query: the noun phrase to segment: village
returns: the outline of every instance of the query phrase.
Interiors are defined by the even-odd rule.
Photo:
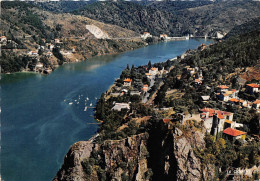
[[[134,120],[140,124],[143,120],[149,121],[154,111],[159,118],[164,124],[170,124],[178,122],[183,125],[189,124],[190,121],[195,121],[200,124],[205,128],[207,134],[217,137],[222,137],[229,140],[234,143],[236,140],[240,140],[244,143],[253,139],[260,139],[259,135],[249,135],[246,130],[249,130],[250,125],[239,122],[237,110],[244,110],[256,112],[256,114],[260,114],[259,83],[240,84],[238,89],[232,88],[232,84],[228,85],[221,85],[220,81],[216,80],[210,84],[205,84],[203,74],[207,68],[205,67],[193,67],[180,63],[192,52],[187,52],[176,58],[152,65],[151,62],[143,66],[130,68],[127,66],[120,76],[105,94],[103,102],[110,102],[104,105],[109,109],[108,114],[121,114],[124,124],[124,128],[128,124],[126,120]],[[167,88],[164,92],[164,97],[160,97],[160,89],[164,89],[164,85],[168,78],[172,80],[170,73],[173,71],[179,72],[175,76],[176,81],[185,82],[187,86],[195,90],[192,94],[196,94],[199,106],[192,110],[181,107],[178,103],[171,105],[156,103],[156,99],[165,100],[185,99],[185,90],[176,88]],[[197,49],[202,52],[207,46],[203,44]],[[142,114],[140,110],[151,109],[149,113]],[[206,91],[195,92],[203,87]],[[99,111],[96,118],[101,119]],[[255,96],[258,97],[254,100],[249,96]],[[142,106],[136,106],[140,103]],[[235,111],[226,111],[231,109]],[[178,70],[181,65],[182,69]],[[244,93],[248,96],[243,96]]]

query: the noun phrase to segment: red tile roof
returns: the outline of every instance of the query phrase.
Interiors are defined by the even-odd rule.
[[[235,98],[232,98],[228,100],[231,102],[239,102],[239,100]]]
[[[125,79],[124,78],[124,82],[131,82],[133,81],[129,78]]]
[[[223,89],[228,89],[229,87],[225,85],[221,85],[219,86],[218,87],[218,88]]]
[[[166,118],[168,119],[163,119],[163,122],[166,123],[170,122],[172,120],[170,119]]]
[[[259,88],[259,85],[255,84],[247,84],[247,86],[254,88]]]
[[[256,104],[260,104],[260,100],[257,100],[252,103]]]
[[[246,134],[246,132],[245,132],[231,128],[228,128],[224,130],[223,133],[233,136],[238,136]]]

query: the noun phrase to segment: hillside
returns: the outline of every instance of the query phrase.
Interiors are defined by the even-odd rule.
[[[205,180],[251,180],[260,178],[259,169],[259,132],[260,124],[259,119],[260,113],[259,101],[260,95],[259,91],[250,92],[248,86],[259,87],[260,77],[249,75],[259,71],[259,65],[260,54],[258,50],[260,46],[260,31],[255,31],[207,46],[203,44],[195,50],[190,50],[173,61],[169,60],[165,62],[145,65],[138,67],[126,68],[108,91],[101,96],[96,107],[96,118],[101,124],[98,134],[88,141],[75,143],[70,149],[64,160],[64,164],[55,177],[53,181],[61,181],[70,179],[93,180]],[[223,100],[218,96],[229,94],[229,100]],[[149,101],[144,101],[144,97],[148,94]],[[153,77],[148,78],[153,72],[157,74]],[[125,83],[129,78],[131,81],[130,85]],[[231,174],[238,170],[243,170],[237,174]],[[126,90],[131,93],[120,93]],[[152,78],[155,83],[151,86]],[[144,88],[148,86],[150,90]]]
[[[225,39],[226,39],[236,36],[243,34],[249,33],[249,32],[253,31],[260,30],[260,18],[255,18],[257,19],[254,19],[250,21],[240,25],[239,26],[235,26],[225,37]]]
[[[159,11],[158,9],[147,7],[143,5],[134,2],[118,1],[116,2],[97,2],[80,9],[73,12],[76,14],[81,15],[97,20],[111,24],[114,24],[125,28],[130,29],[139,33],[144,33],[142,32],[147,31],[157,36],[162,33],[173,34],[175,30],[175,26],[177,21],[177,17],[173,14],[163,11]],[[178,33],[180,32],[175,32]]]
[[[126,2],[118,1],[116,2],[96,2],[74,11],[75,14],[78,14],[107,23],[118,25],[135,31],[141,33],[147,31],[157,36],[162,33],[165,33],[172,36],[181,36],[189,33],[194,35],[201,36],[207,34],[210,36],[216,36],[216,32],[223,34],[227,33],[235,26],[260,16],[260,3],[252,1],[231,1],[225,2],[219,1],[212,3],[206,2],[196,2],[192,3],[184,2],[157,2],[144,4],[140,4],[133,2]]]
[[[2,44],[3,55],[10,58],[1,61],[2,68],[3,72],[9,72],[25,70],[29,66],[22,61],[26,61],[21,57],[25,57],[32,53],[37,56],[30,56],[28,61],[33,61],[32,69],[36,64],[40,59],[49,70],[53,69],[64,62],[70,62],[81,61],[93,56],[113,53],[117,53],[146,45],[141,39],[134,39],[131,41],[126,38],[131,37],[137,37],[139,34],[115,25],[111,25],[99,22],[88,18],[67,13],[56,13],[45,11],[39,8],[34,4],[14,2],[4,2],[2,5],[2,14],[0,34],[6,36],[7,40]],[[62,53],[53,53],[53,48],[57,46],[57,51]],[[5,55],[10,53],[10,56]]]

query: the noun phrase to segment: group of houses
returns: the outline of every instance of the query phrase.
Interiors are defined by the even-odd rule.
[[[243,108],[241,107],[249,108],[255,108],[259,113],[260,104],[260,100],[251,101],[240,99],[238,96],[239,91],[235,89],[231,89],[227,86],[225,85],[221,85],[217,87],[217,91],[216,95],[218,99],[219,100],[224,102],[228,104],[240,106],[238,107]],[[245,88],[245,92],[252,95],[252,94],[260,92],[259,91],[259,85],[254,83],[250,83],[252,84],[247,84]]]
[[[148,82],[143,82],[141,78],[139,79],[137,78],[133,79],[129,77],[123,79],[122,82],[123,82],[122,86],[119,86],[115,83],[112,87],[110,92],[109,93],[110,96],[115,97],[121,96],[129,94],[131,96],[135,95],[140,96],[143,98],[148,92],[152,86],[151,82],[154,82],[156,78],[161,78],[166,75],[169,71],[164,69],[164,66],[160,71],[158,67],[153,67],[149,68],[146,66],[142,66],[144,67],[139,67],[135,70],[139,73],[141,72],[143,78],[146,77]],[[129,105],[129,103],[114,103],[114,107],[112,109],[117,111],[121,111],[120,107],[127,109],[130,107],[125,105]]]

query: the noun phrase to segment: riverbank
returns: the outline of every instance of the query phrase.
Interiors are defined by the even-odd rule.
[[[58,68],[48,76],[43,76],[39,74],[32,74],[22,73],[7,75],[2,75],[1,84],[1,103],[2,111],[1,118],[2,138],[1,143],[2,149],[1,153],[2,157],[1,170],[2,179],[6,180],[35,181],[35,177],[39,181],[51,180],[62,165],[66,154],[70,146],[80,140],[87,140],[93,136],[101,126],[87,123],[96,123],[93,117],[93,113],[92,109],[84,110],[86,97],[88,97],[87,105],[94,104],[96,101],[95,97],[99,98],[114,82],[116,78],[120,77],[121,72],[127,65],[136,67],[147,64],[150,60],[152,64],[170,59],[182,54],[188,49],[194,49],[203,43],[208,44],[212,42],[201,40],[190,40],[188,41],[168,42],[155,44],[130,51],[121,54],[104,56],[97,56],[92,58],[87,61],[63,65]],[[16,170],[14,175],[13,173],[14,168]],[[21,150],[21,144],[24,149]],[[72,105],[68,104],[74,102]]]

